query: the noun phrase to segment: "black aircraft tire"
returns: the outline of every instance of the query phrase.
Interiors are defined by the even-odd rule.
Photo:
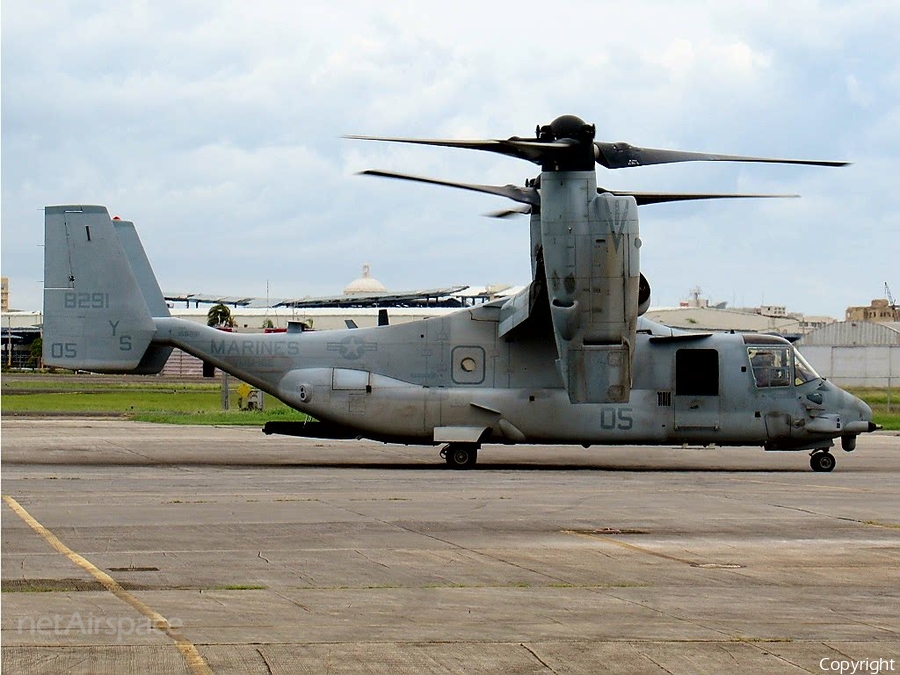
[[[477,447],[466,444],[452,444],[447,448],[446,455],[447,464],[452,468],[457,469],[465,469],[470,468],[476,464],[477,460]]]
[[[830,472],[835,468],[836,462],[834,456],[826,451],[814,453],[810,458],[810,464],[813,471],[820,472]]]

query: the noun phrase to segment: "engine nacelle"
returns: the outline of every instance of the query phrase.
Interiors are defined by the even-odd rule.
[[[650,306],[651,294],[651,288],[649,282],[641,272],[640,277],[638,295],[638,307],[637,316],[641,316],[646,313]]]
[[[641,302],[637,205],[634,197],[597,194],[595,173],[578,171],[543,173],[541,183],[541,238],[551,312],[559,358],[558,366],[572,403],[628,402],[631,388],[631,369],[638,313]]]

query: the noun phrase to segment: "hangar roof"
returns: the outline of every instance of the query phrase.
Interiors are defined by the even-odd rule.
[[[759,332],[776,332],[780,334],[791,334],[800,332],[799,320],[788,317],[772,317],[746,312],[706,307],[687,307],[685,308],[660,308],[647,310],[645,316],[649,319],[667,326],[696,330],[729,330]]]
[[[900,345],[900,322],[879,323],[862,321],[844,321],[830,324],[817,329],[807,334],[798,342],[798,346],[809,345],[842,346]]]

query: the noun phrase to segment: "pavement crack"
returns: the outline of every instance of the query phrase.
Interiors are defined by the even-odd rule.
[[[738,662],[737,658],[734,655],[730,650],[725,648],[723,644],[718,644],[717,646],[719,650],[723,651],[727,655],[736,663]]]
[[[265,561],[266,563],[271,564],[271,561],[262,555],[261,551],[259,551],[258,554],[258,558],[259,558]]]
[[[828,518],[839,521],[848,522],[871,527],[880,527],[890,529],[894,528],[889,525],[872,521],[867,521],[846,516],[833,515],[799,507],[765,502],[766,505],[775,508],[795,511],[824,518]]]
[[[155,464],[154,460],[151,456],[138,452],[118,443],[107,441],[107,445],[112,447],[120,451],[140,457],[145,460],[150,464]]]
[[[536,569],[504,559],[498,555],[472,549],[455,544],[451,542],[444,542],[470,552],[476,555],[485,557],[498,562],[541,576],[559,583],[569,583],[568,579],[552,575],[540,570]],[[438,538],[439,541],[445,541],[440,539]]]
[[[763,646],[759,644],[750,644],[760,650],[764,655],[771,656],[780,661],[808,673],[822,672],[820,671],[814,671],[807,668],[767,649]]]
[[[670,675],[674,675],[673,673],[655,660],[642,651],[641,656],[652,663],[660,669],[666,673]]]
[[[715,627],[709,626],[699,621],[681,616],[673,613],[653,606],[649,604],[621,596],[609,589],[590,589],[594,592],[602,594],[628,604],[631,604],[662,616],[713,632],[722,636],[726,640],[731,637],[728,632]]]
[[[378,565],[387,569],[390,569],[390,566],[383,563],[379,561],[375,560],[361,552],[360,550],[354,549],[355,553],[371,563]]]
[[[524,643],[520,643],[520,646],[524,648],[528,652],[543,666],[551,672],[557,675],[557,671],[543,660],[534,650]]]
[[[218,599],[213,597],[212,600],[219,605],[224,608],[228,607],[225,603]],[[201,591],[202,593],[202,588]]]
[[[822,645],[836,652],[843,657],[852,660],[852,656],[843,652],[839,649],[830,644],[823,642]]]
[[[832,613],[844,620],[881,631],[887,632],[892,635],[897,635],[897,631],[877,624],[872,623],[850,616],[848,616],[842,612],[837,610],[831,609]]]
[[[256,648],[256,652],[258,653],[266,667],[267,671],[269,675],[275,675],[271,665],[264,654],[260,648]]]
[[[308,613],[312,613],[312,610],[308,607],[287,596],[276,591],[272,591],[275,596],[280,598],[297,607],[300,608]]]

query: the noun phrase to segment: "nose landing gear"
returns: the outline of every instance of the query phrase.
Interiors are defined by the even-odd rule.
[[[479,445],[475,443],[450,443],[440,450],[440,456],[445,459],[450,468],[459,469],[467,469],[473,467],[477,461],[477,453]]]
[[[830,453],[828,448],[815,450],[810,456],[810,465],[813,471],[818,472],[829,472],[833,470],[836,464],[834,456]]]

